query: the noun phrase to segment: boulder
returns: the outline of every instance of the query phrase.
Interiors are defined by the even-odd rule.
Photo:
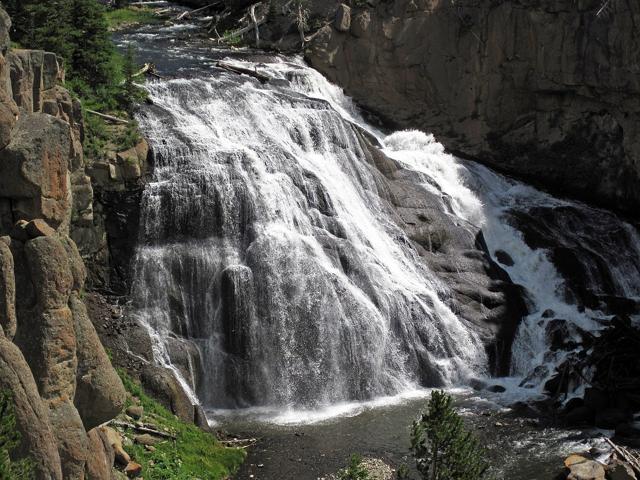
[[[126,392],[119,377],[113,368],[96,332],[94,327],[88,317],[85,305],[76,292],[71,294],[69,303],[73,317],[77,347],[78,366],[77,371],[77,383],[74,401],[86,429],[89,430],[117,416],[124,409],[126,398]]]
[[[38,237],[27,242],[25,246],[25,253],[36,295],[39,307],[44,310],[51,309],[58,309],[67,307],[69,296],[74,283],[73,275],[65,247],[58,237]]]
[[[0,241],[0,328],[4,331],[4,335],[10,340],[14,337],[17,326],[15,306],[15,282],[13,256],[9,247],[5,242]]]
[[[128,465],[130,461],[130,457],[124,449],[122,443],[122,438],[119,432],[109,427],[100,427],[101,434],[113,451],[114,457],[116,463],[122,466]]]
[[[578,455],[570,455],[564,462],[565,466],[569,469],[569,474],[566,480],[605,480],[605,470],[603,465],[597,462]]]
[[[370,33],[371,17],[371,13],[368,9],[359,13],[352,19],[351,26],[350,30],[352,35],[359,38],[367,38]]]
[[[193,404],[189,397],[173,374],[167,369],[153,365],[146,365],[141,375],[141,380],[145,391],[152,396],[183,421],[192,423],[194,420],[194,411]]]
[[[134,438],[134,442],[140,444],[140,445],[151,446],[157,445],[157,444],[162,442],[163,440],[161,438],[155,437],[149,434],[144,434],[140,435],[136,435]]]
[[[10,234],[11,238],[20,242],[25,242],[30,239],[29,235],[26,230],[26,227],[28,223],[26,220],[18,220],[11,229]]]
[[[104,436],[99,429],[93,429],[88,432],[88,456],[86,465],[85,476],[85,480],[111,480],[111,471],[114,461],[113,451],[110,445],[106,444]]]
[[[29,458],[33,461],[37,480],[62,480],[62,470],[55,437],[52,431],[47,408],[40,398],[36,384],[28,365],[19,349],[11,342],[0,336],[0,390],[8,390],[12,392],[16,419],[16,427],[21,436],[20,443],[15,453],[17,458]]]
[[[27,233],[31,239],[39,237],[48,236],[56,236],[56,231],[47,224],[44,220],[40,219],[35,219],[27,223],[25,229]]]
[[[138,420],[142,418],[144,411],[143,407],[139,405],[133,405],[135,406],[131,406],[126,409],[126,414],[128,415],[135,420]]]
[[[335,20],[334,24],[336,29],[341,32],[348,32],[351,27],[351,8],[344,4],[340,4],[336,12]]]
[[[137,477],[141,474],[142,470],[142,466],[139,464],[135,462],[131,462],[125,467],[124,471],[128,478],[133,478]]]
[[[85,466],[89,453],[89,441],[81,419],[76,409],[71,401],[63,398],[48,400],[49,414],[52,427],[58,443],[58,449],[62,466],[63,476],[65,480],[82,480],[84,477]]]

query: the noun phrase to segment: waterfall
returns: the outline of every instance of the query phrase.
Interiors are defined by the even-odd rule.
[[[264,86],[252,78],[223,73],[151,83],[148,87],[153,104],[140,113],[139,122],[154,152],[154,172],[143,196],[141,233],[134,269],[134,314],[152,333],[156,361],[170,367],[201,403],[214,409],[256,406],[311,408],[394,395],[425,386],[452,386],[489,374],[485,332],[458,311],[447,278],[433,269],[405,230],[378,168],[370,162],[362,140],[365,135],[402,169],[404,181],[412,182],[464,237],[481,231],[491,256],[527,294],[528,313],[520,325],[514,346],[513,373],[520,381],[542,365],[548,372],[533,382],[537,391],[560,359],[551,354],[543,323],[562,318],[576,336],[579,328],[595,332],[609,315],[601,304],[609,297],[638,297],[640,275],[637,231],[609,213],[589,210],[586,206],[556,199],[478,166],[453,158],[429,135],[419,132],[399,132],[387,136],[363,120],[350,99],[299,60],[286,62],[276,58],[256,66],[274,79]],[[550,247],[576,248],[578,261],[600,262],[586,271],[598,291],[584,308],[585,294],[567,283],[553,262]],[[543,222],[536,209],[550,213],[537,230],[523,233],[522,224],[530,217]],[[582,231],[592,235],[607,235],[610,243],[582,238],[578,219],[588,223]],[[617,251],[601,251],[624,246],[625,258]],[[563,222],[573,222],[571,232]]]

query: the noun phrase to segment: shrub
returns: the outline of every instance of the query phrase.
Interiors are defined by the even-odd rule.
[[[338,474],[338,480],[369,480],[370,476],[365,468],[362,463],[362,457],[357,454],[353,454],[350,458],[350,463],[348,467],[339,471]]]
[[[33,465],[28,459],[24,459],[17,461],[12,461],[10,457],[11,452],[19,445],[20,439],[20,435],[16,428],[16,423],[12,392],[0,392],[0,480],[25,480],[34,478],[34,472]]]
[[[411,437],[411,448],[416,461],[417,470],[424,480],[479,480],[484,476],[489,466],[484,459],[484,451],[480,446],[476,438],[466,430],[460,417],[453,406],[453,400],[451,396],[442,391],[434,391],[428,404],[427,410],[421,414],[420,418],[413,423]]]

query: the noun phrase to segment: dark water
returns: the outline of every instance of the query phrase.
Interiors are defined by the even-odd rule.
[[[404,463],[413,469],[413,460],[409,454],[410,424],[424,407],[426,399],[414,399],[401,404],[367,409],[354,416],[336,418],[312,424],[283,426],[260,422],[240,420],[224,425],[227,431],[241,438],[258,438],[257,444],[248,450],[248,459],[235,478],[268,480],[287,479],[315,480],[336,472],[348,464],[350,455],[354,453],[383,460],[395,469]],[[466,393],[457,395],[457,404],[466,423],[475,433],[487,450],[487,457],[496,479],[525,480],[550,480],[562,472],[562,460],[571,453],[596,453],[602,442],[597,431],[564,430],[548,426],[549,422],[517,415],[512,411]]]

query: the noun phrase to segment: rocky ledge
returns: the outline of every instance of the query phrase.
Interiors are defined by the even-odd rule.
[[[315,37],[306,56],[313,66],[341,86],[360,104],[388,119],[395,127],[417,128],[433,133],[449,150],[482,161],[501,171],[517,175],[563,195],[578,197],[636,215],[640,204],[640,96],[640,6],[637,2],[589,0],[508,0],[489,2],[474,0],[445,1],[433,0],[371,0],[356,3],[358,7],[339,6],[335,22],[325,26]]]

